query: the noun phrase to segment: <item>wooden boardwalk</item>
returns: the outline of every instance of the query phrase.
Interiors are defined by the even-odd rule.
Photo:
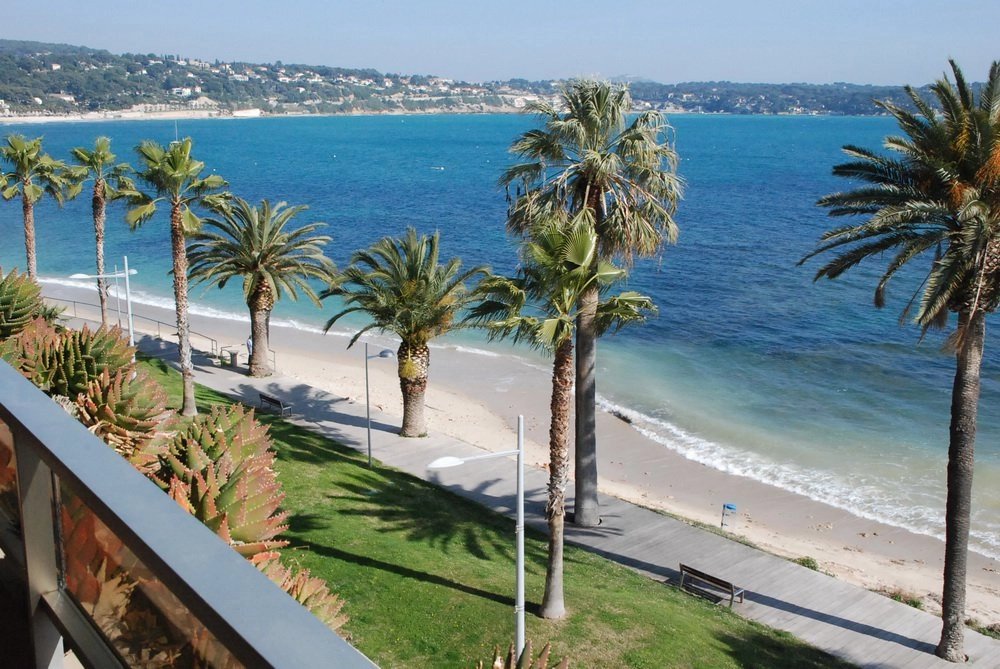
[[[786,632],[861,667],[911,669],[955,667],[932,654],[942,627],[939,618],[890,599],[690,525],[615,498],[601,496],[602,525],[595,529],[580,529],[567,524],[567,540],[659,580],[677,583],[679,562],[727,579],[746,590],[746,602],[733,607],[738,614]],[[515,466],[500,459],[432,472],[425,465],[441,455],[475,455],[482,450],[449,437],[432,436],[425,439],[402,439],[391,432],[396,419],[373,411],[373,454],[380,461],[432,482],[513,517]],[[280,376],[254,380],[237,371],[205,364],[198,367],[197,381],[255,406],[260,390],[294,404],[292,420],[360,450],[366,448],[365,407]],[[1000,642],[967,629],[965,646],[971,662],[963,666],[994,669],[1000,667]],[[543,513],[547,476],[542,470],[526,469],[526,522],[545,530]],[[140,347],[153,353],[165,344],[145,338]]]

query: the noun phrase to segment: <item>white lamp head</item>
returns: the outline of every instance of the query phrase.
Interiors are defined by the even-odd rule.
[[[433,461],[427,465],[427,469],[438,469],[454,467],[464,464],[465,460],[464,459],[452,456],[443,456]]]

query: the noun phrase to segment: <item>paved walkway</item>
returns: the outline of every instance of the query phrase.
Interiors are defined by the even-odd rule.
[[[579,529],[567,524],[566,540],[660,580],[677,582],[679,562],[688,564],[736,583],[746,589],[746,603],[734,606],[737,613],[772,627],[782,629],[815,646],[863,667],[914,669],[955,666],[932,655],[942,627],[939,618],[855,586],[725,538],[612,497],[601,496],[602,524],[598,529]],[[375,411],[372,415],[372,456],[386,464],[435,483],[507,515],[514,516],[515,465],[493,460],[435,472],[427,471],[426,464],[443,455],[467,456],[483,452],[474,446],[446,436],[433,436],[423,439],[403,439],[397,436],[398,419]],[[260,390],[294,404],[293,422],[314,429],[353,448],[364,450],[367,444],[365,406],[280,376],[260,380],[247,377],[244,368],[215,367],[207,360],[197,361],[197,382],[256,406]],[[529,468],[525,473],[526,521],[542,530],[547,473]],[[1000,642],[968,630],[965,648],[971,659],[966,666],[1000,668]],[[145,337],[139,344],[144,351],[163,353],[167,344]]]

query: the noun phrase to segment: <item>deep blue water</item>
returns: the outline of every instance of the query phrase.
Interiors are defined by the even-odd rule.
[[[872,292],[880,266],[863,267],[836,281],[811,282],[818,262],[795,266],[832,221],[814,203],[820,196],[849,186],[829,173],[845,143],[877,148],[894,126],[885,118],[672,116],[686,189],[677,217],[681,232],[679,243],[635,267],[629,286],[654,297],[661,314],[644,327],[628,330],[600,344],[600,393],[606,403],[635,412],[636,423],[661,443],[713,466],[776,483],[869,516],[940,535],[953,358],[940,350],[942,335],[933,333],[921,342],[919,330],[897,318],[919,281],[919,270],[896,278],[885,310],[872,308]],[[508,161],[507,146],[533,119],[519,116],[410,116],[178,121],[176,132],[195,139],[195,155],[230,182],[233,191],[251,201],[266,197],[311,206],[301,221],[325,220],[334,239],[328,253],[342,267],[353,251],[412,225],[422,232],[441,230],[443,256],[460,255],[467,265],[485,263],[504,273],[516,266],[515,248],[504,232],[506,201],[495,182]],[[991,555],[1000,552],[1000,425],[997,345],[988,333],[977,458],[975,546]],[[81,198],[60,209],[44,204],[36,211],[40,273],[51,278],[93,269],[89,199]],[[109,213],[108,258],[128,255],[133,266],[142,268],[132,287],[151,296],[170,297],[167,221],[160,215],[134,234],[126,228],[120,210]],[[146,137],[165,143],[175,138],[173,121],[0,126],[0,133],[44,134],[46,149],[58,157],[104,133],[124,160],[135,160],[131,148]],[[0,265],[24,265],[19,205],[0,205]],[[222,311],[243,313],[238,285],[231,291],[192,289],[194,301]],[[274,316],[319,325],[333,313],[285,301]]]

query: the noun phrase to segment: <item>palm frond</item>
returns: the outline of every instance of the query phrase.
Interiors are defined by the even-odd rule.
[[[835,278],[865,260],[889,252],[893,254],[875,289],[875,305],[884,306],[887,283],[905,266],[929,252],[935,253],[925,278],[903,312],[905,318],[915,301],[919,306],[914,320],[924,329],[945,323],[950,311],[992,311],[1000,300],[1000,277],[986,273],[987,257],[993,264],[1000,231],[1000,200],[984,194],[1000,192],[1000,102],[1000,63],[991,65],[989,82],[981,89],[979,103],[956,62],[950,61],[952,80],[946,75],[932,85],[933,105],[910,86],[904,89],[917,111],[913,113],[885,100],[877,103],[895,119],[902,134],[887,137],[883,144],[888,155],[853,146],[843,147],[853,161],[834,167],[834,174],[863,184],[853,190],[827,195],[817,202],[832,216],[863,216],[860,224],[835,228],[823,234],[819,246],[801,259],[800,264],[815,256],[834,251],[839,253],[818,270],[815,277]]]

